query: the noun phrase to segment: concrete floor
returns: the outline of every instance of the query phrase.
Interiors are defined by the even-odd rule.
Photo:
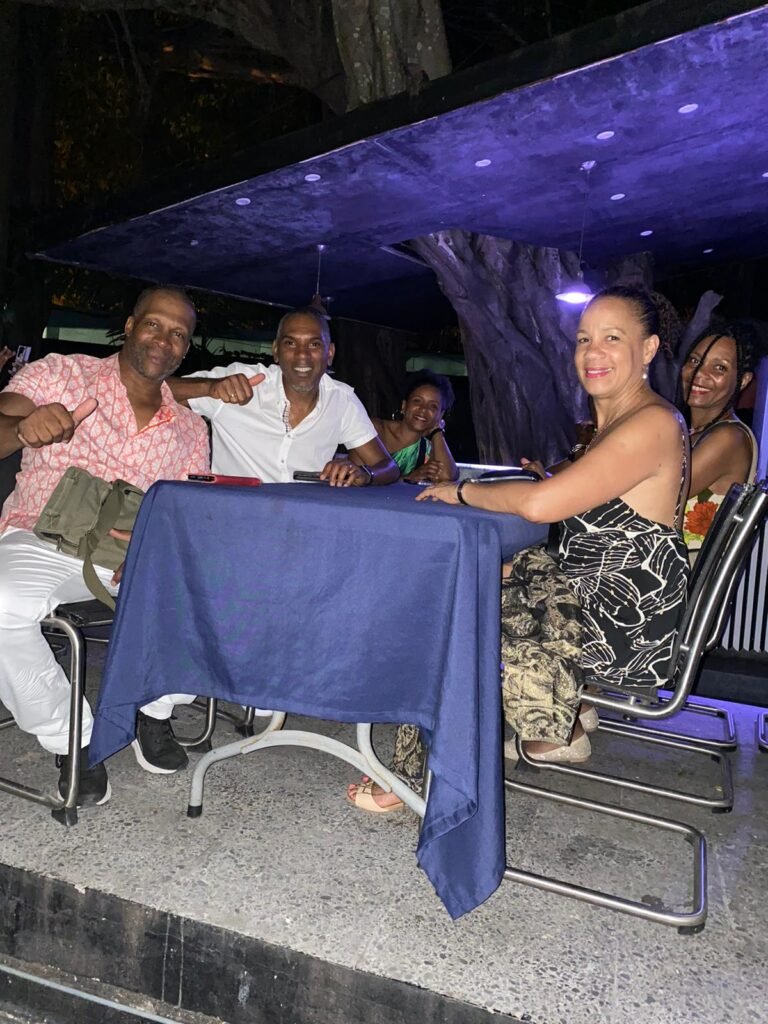
[[[66,831],[44,809],[1,793],[4,863],[295,949],[340,965],[394,978],[534,1024],[684,1024],[694,1022],[768,1022],[764,988],[768,953],[768,754],[759,754],[754,743],[756,708],[736,707],[740,749],[734,758],[736,803],[732,814],[716,815],[694,807],[627,794],[625,805],[679,818],[704,830],[709,843],[709,920],[703,933],[693,936],[506,882],[484,906],[453,924],[416,863],[417,820],[410,812],[384,817],[361,814],[344,801],[344,786],[355,778],[350,767],[315,751],[275,749],[228,761],[210,771],[203,816],[187,819],[188,774],[166,777],[146,775],[127,749],[108,762],[114,797],[106,807],[83,811],[78,826]],[[508,863],[642,898],[645,894],[683,905],[688,897],[690,848],[674,837],[510,794],[508,801]],[[603,734],[595,740],[594,766],[622,770],[649,780],[703,786],[716,784],[715,764],[698,756],[688,768],[684,758]],[[2,733],[0,772],[39,785],[55,784],[53,761],[31,738],[12,730]],[[607,801],[615,796],[605,787],[570,785],[572,790]],[[89,655],[89,691],[99,679],[100,650]],[[394,730],[378,727],[377,744],[386,752]],[[323,723],[328,735],[349,735],[352,727]],[[541,774],[523,779],[555,788],[559,781]],[[235,737],[223,722],[214,739],[219,744]],[[200,718],[185,709],[183,725]]]

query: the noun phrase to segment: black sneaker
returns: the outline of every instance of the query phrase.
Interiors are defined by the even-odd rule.
[[[184,748],[177,742],[169,719],[157,720],[138,712],[137,719],[136,739],[131,743],[138,762],[145,770],[157,774],[171,774],[187,766],[188,758]]]
[[[79,786],[77,806],[81,807],[105,804],[110,799],[111,791],[106,769],[103,764],[98,764],[91,768],[88,767],[89,746],[81,748],[79,771]],[[56,755],[55,760],[56,766],[60,771],[58,790],[62,798],[66,800],[69,763],[69,755]]]

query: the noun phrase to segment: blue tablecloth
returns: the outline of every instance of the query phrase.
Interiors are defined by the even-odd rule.
[[[483,902],[499,886],[505,863],[499,655],[500,559],[543,538],[546,529],[511,516],[414,500],[418,489],[402,483],[387,488],[343,489],[293,484],[245,488],[164,481],[152,487],[143,501],[130,546],[90,746],[92,762],[106,758],[134,739],[137,708],[168,692],[183,692],[347,722],[407,722],[421,726],[428,746],[434,779],[416,855],[452,916],[458,916]]]

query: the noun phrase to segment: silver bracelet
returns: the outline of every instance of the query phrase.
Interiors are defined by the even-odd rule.
[[[359,467],[363,470],[368,474],[368,481],[362,486],[369,486],[373,484],[374,475],[372,471],[369,466],[364,464]]]

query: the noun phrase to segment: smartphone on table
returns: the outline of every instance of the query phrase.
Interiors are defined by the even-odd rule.
[[[324,484],[328,484],[329,480],[321,479],[321,471],[293,471],[293,480],[296,482],[312,482]]]
[[[262,484],[261,478],[238,476],[232,476],[210,473],[212,474],[188,474],[186,478],[190,481],[233,486],[258,486]]]

